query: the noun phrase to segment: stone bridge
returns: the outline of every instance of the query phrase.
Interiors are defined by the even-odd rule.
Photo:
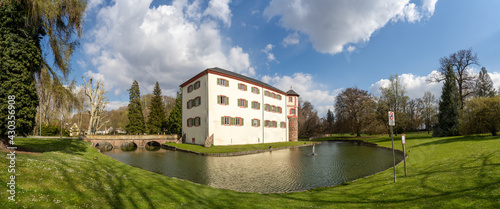
[[[83,136],[82,139],[86,141],[91,142],[93,147],[97,146],[100,143],[107,142],[111,144],[115,148],[119,148],[124,143],[130,142],[134,143],[139,147],[144,147],[147,143],[152,142],[156,142],[160,144],[164,144],[167,142],[178,142],[178,135],[175,134],[171,135],[91,135]]]

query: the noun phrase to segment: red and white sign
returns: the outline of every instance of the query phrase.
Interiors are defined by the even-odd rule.
[[[401,134],[401,138],[403,146],[405,143],[406,145],[406,139],[404,138],[406,138],[405,135],[406,134]]]
[[[390,111],[389,112],[389,126],[395,126],[395,119],[394,112]]]

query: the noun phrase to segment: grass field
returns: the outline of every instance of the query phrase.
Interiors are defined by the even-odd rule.
[[[312,142],[307,142],[297,141],[295,142],[283,142],[271,143],[255,144],[243,145],[221,146],[214,146],[206,148],[206,147],[200,145],[188,144],[166,143],[167,145],[175,147],[181,149],[188,150],[200,153],[226,153],[237,152],[257,150],[262,150],[269,149],[270,145],[273,148],[289,147],[290,146],[302,145],[305,143],[314,143]]]
[[[404,177],[402,163],[397,168],[398,182],[393,184],[393,173],[391,169],[375,175],[333,187],[319,188],[303,192],[276,194],[239,193],[233,191],[213,188],[167,177],[123,164],[98,152],[86,142],[68,139],[61,142],[57,139],[36,139],[22,138],[16,139],[17,145],[36,152],[35,154],[17,154],[16,169],[16,202],[7,201],[8,194],[6,186],[10,175],[7,171],[8,161],[5,152],[1,152],[0,165],[0,183],[3,189],[0,193],[0,208],[326,208],[461,208],[500,208],[500,137],[484,136],[433,138],[426,134],[407,134],[408,168],[408,176]],[[383,146],[391,147],[390,137],[375,137],[363,139]],[[395,144],[397,148],[402,149],[398,136]]]

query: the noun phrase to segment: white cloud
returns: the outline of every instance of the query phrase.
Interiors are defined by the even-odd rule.
[[[420,14],[425,11],[426,17],[430,17],[434,11],[436,1],[425,0],[422,6],[418,6],[408,0],[343,0],[339,1],[323,0],[272,0],[268,6],[264,10],[263,14],[269,18],[278,17],[280,22],[281,26],[289,30],[297,31],[307,35],[316,50],[323,53],[335,54],[343,51],[345,45],[367,42],[375,31],[383,27],[390,21],[405,21],[412,22],[419,21],[423,16]]]
[[[423,98],[424,92],[429,91],[437,98],[439,98],[441,94],[442,83],[430,83],[426,82],[435,74],[439,72],[433,70],[429,75],[425,76],[416,76],[412,74],[405,74],[399,75],[401,80],[405,85],[406,94],[410,99]],[[388,79],[382,79],[371,85],[370,90],[371,94],[377,97],[381,96],[380,87],[387,87],[390,83]]]
[[[393,19],[393,21],[401,20],[402,21],[407,20],[407,21],[412,23],[420,20],[422,17],[420,13],[417,9],[415,4],[413,3],[412,3],[405,5],[405,6],[402,11],[398,14],[396,18]]]
[[[290,45],[292,45],[299,44],[300,40],[299,39],[299,35],[296,31],[295,33],[291,33],[286,37],[283,39],[282,44],[285,48],[286,47]]]
[[[154,8],[150,8],[151,1],[137,0],[117,1],[112,5],[100,8],[96,20],[96,25],[90,31],[87,41],[83,45],[85,52],[91,59],[93,64],[97,70],[96,74],[102,75],[108,88],[117,95],[129,88],[134,80],[138,80],[142,94],[151,93],[157,80],[166,95],[175,96],[179,84],[207,68],[212,67],[220,67],[232,71],[251,76],[255,75],[255,70],[250,64],[249,56],[240,46],[231,46],[229,41],[220,33],[221,24],[230,25],[231,13],[227,5],[228,1],[211,1],[206,9],[201,8],[199,1],[190,2],[181,0],[174,0],[171,5],[162,5]]]
[[[271,50],[275,47],[271,44],[267,44],[265,48],[260,51],[264,53],[265,53],[267,57],[268,63],[265,64],[269,64],[269,63],[274,61],[278,63],[279,63],[278,59],[277,61],[275,56],[272,52],[271,54]]]
[[[494,87],[497,91],[500,91],[500,73],[498,72],[488,72],[489,75],[493,83]]]
[[[341,89],[329,90],[327,86],[316,82],[314,82],[314,78],[310,74],[304,73],[295,73],[291,76],[287,76],[271,75],[273,76],[266,75],[261,78],[262,81],[271,85],[286,92],[292,87],[293,90],[299,94],[302,101],[310,101],[318,112],[318,117],[325,117],[328,109],[331,109],[333,112],[333,107],[335,103],[335,98],[339,92],[340,93]]]
[[[432,16],[435,10],[435,6],[438,0],[423,0],[423,4],[422,6],[425,11],[427,11],[428,16]]]
[[[128,106],[128,103],[130,102],[114,101],[108,101],[108,104],[106,105],[105,110],[109,111],[111,110],[115,110],[121,107]]]
[[[348,52],[353,52],[356,48],[357,47],[351,45],[347,47],[346,50]]]
[[[87,11],[88,11],[92,10],[103,3],[103,0],[89,0],[87,4],[86,12]]]
[[[214,18],[218,18],[222,20],[226,25],[230,26],[231,24],[231,17],[232,15],[230,10],[228,4],[231,0],[210,0],[209,5],[209,7],[205,10],[205,14],[213,16]]]

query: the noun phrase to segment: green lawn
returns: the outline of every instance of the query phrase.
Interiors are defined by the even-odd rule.
[[[265,150],[272,146],[272,148],[277,148],[293,146],[302,145],[305,143],[310,144],[315,142],[307,142],[297,141],[295,142],[285,142],[267,143],[255,144],[243,145],[221,146],[214,146],[206,148],[206,147],[200,145],[188,144],[166,143],[166,145],[176,147],[180,149],[189,150],[194,152],[203,153],[226,153],[237,152],[257,150]]]
[[[365,178],[333,187],[315,189],[303,192],[276,194],[239,193],[233,191],[213,188],[167,177],[126,165],[99,153],[86,142],[68,139],[61,143],[58,139],[15,139],[18,145],[40,153],[34,154],[18,154],[16,165],[16,203],[7,202],[6,186],[9,176],[7,172],[8,160],[4,151],[0,163],[0,183],[3,187],[0,197],[0,208],[188,208],[357,208],[472,208],[500,208],[500,137],[485,136],[477,137],[462,137],[432,138],[426,134],[407,134],[408,166],[408,177],[404,177],[402,163],[397,167],[398,183],[393,183],[393,169]],[[392,145],[389,137],[375,137],[364,140],[388,147]],[[397,149],[401,147],[399,135],[395,144]]]

